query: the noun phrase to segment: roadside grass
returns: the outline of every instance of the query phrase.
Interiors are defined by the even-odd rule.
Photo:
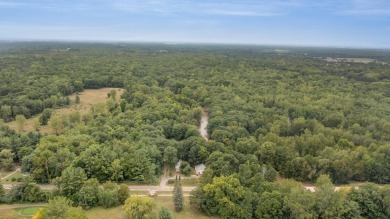
[[[171,213],[175,219],[217,219],[217,217],[210,217],[203,214],[190,206],[188,197],[184,197],[185,202],[184,209],[180,212],[175,212],[174,206],[173,202],[172,197],[158,197],[152,197],[156,202],[156,207],[154,211],[155,218],[157,218],[159,209],[162,207],[166,207]],[[90,209],[85,211],[88,218],[93,219],[127,219],[124,210],[123,205],[117,207],[111,208],[107,208],[99,207]],[[31,218],[31,215],[34,215],[41,207],[37,207],[28,207],[13,209],[0,210],[0,219],[20,219]],[[0,207],[5,207],[8,205],[0,205]]]
[[[149,192],[145,190],[146,191],[138,190],[131,190],[129,191],[130,195],[143,195],[147,196],[149,193]]]
[[[80,104],[74,104],[75,99],[77,94],[70,95],[69,97],[71,101],[71,105],[67,107],[63,108],[55,109],[52,115],[61,115],[59,116],[70,114],[68,113],[79,111],[81,115],[87,114],[90,110],[90,109],[94,104],[105,103],[107,100],[107,94],[112,90],[116,90],[117,92],[116,96],[116,100],[119,101],[120,97],[123,93],[125,89],[117,88],[103,88],[99,89],[87,89],[79,93],[80,100]],[[26,132],[36,132],[34,126],[34,119],[40,115],[26,120],[25,125],[23,131]],[[39,132],[43,134],[49,134],[53,133],[49,126],[50,125],[41,126],[41,127]],[[12,129],[18,131],[17,123],[15,121],[4,124],[8,125]]]

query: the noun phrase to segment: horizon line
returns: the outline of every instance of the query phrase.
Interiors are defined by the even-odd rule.
[[[318,45],[310,44],[288,44],[266,43],[253,43],[231,42],[206,42],[184,41],[153,41],[131,40],[109,40],[77,39],[11,39],[0,39],[0,43],[5,43],[3,42],[12,43],[42,42],[46,42],[68,43],[91,43],[110,44],[117,43],[140,44],[154,44],[177,45],[214,45],[248,46],[258,46],[281,47],[309,48],[320,48],[343,49],[351,49],[370,50],[368,49],[377,50],[390,50],[390,46],[388,47],[366,47],[352,46],[330,45],[326,45],[316,44]]]

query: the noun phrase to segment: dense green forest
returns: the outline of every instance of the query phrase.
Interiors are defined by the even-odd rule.
[[[390,187],[365,184],[358,189],[334,191],[333,183],[346,183],[353,181],[390,184],[390,51],[307,48],[279,48],[252,46],[132,44],[56,43],[2,43],[0,47],[0,118],[6,123],[21,115],[27,118],[39,115],[42,121],[60,124],[56,135],[43,135],[38,132],[31,133],[17,132],[2,124],[0,131],[0,163],[2,168],[10,170],[18,162],[23,172],[30,173],[32,179],[4,195],[3,201],[43,201],[53,195],[34,189],[39,195],[24,195],[25,187],[34,187],[34,182],[55,184],[59,189],[54,193],[65,196],[82,207],[109,206],[125,202],[113,197],[121,189],[107,181],[155,183],[162,172],[164,164],[169,165],[179,159],[189,162],[192,166],[202,163],[207,167],[201,183],[191,196],[191,205],[206,213],[224,218],[357,218],[361,215],[368,218],[390,218]],[[68,95],[90,89],[105,87],[125,88],[120,100],[113,92],[104,105],[95,105],[87,115],[50,116],[50,110],[74,104]],[[202,106],[209,112],[208,133],[211,139],[207,142],[198,132]],[[378,60],[370,63],[327,62],[319,57],[368,58]],[[317,183],[317,192],[312,193],[293,180]],[[106,185],[101,192],[96,192],[100,181]],[[287,180],[275,182],[278,176]]]

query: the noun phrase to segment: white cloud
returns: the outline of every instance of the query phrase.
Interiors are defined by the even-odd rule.
[[[221,15],[240,16],[276,16],[284,14],[285,10],[300,5],[301,0],[279,0],[269,1],[261,0],[257,1],[251,0],[244,0],[240,1],[236,0],[231,0],[220,2],[201,0],[196,1],[194,0],[181,1],[177,0],[162,0],[158,1],[150,0],[141,1],[133,0],[113,0],[112,5],[115,9],[122,10],[134,13],[138,13],[142,14],[153,13],[168,15],[172,15],[180,13],[195,14]]]

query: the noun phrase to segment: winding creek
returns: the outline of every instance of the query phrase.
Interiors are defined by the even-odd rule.
[[[207,133],[207,127],[209,118],[208,115],[207,110],[206,112],[205,108],[202,108],[201,119],[199,130],[199,131],[203,138],[205,138],[206,142],[209,138],[209,137]]]

